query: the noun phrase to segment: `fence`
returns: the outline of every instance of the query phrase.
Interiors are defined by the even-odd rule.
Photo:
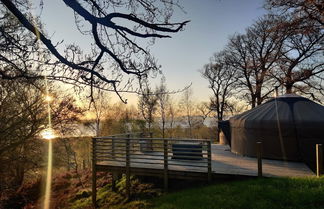
[[[211,163],[211,143],[209,140],[189,139],[152,138],[140,137],[134,139],[134,134],[125,134],[123,138],[122,135],[117,135],[106,137],[99,137],[93,138],[92,144],[93,164],[93,172],[96,173],[96,167],[101,167],[106,166],[118,168],[126,173],[126,188],[127,194],[129,197],[130,177],[131,170],[136,175],[136,168],[143,170],[144,168],[146,175],[154,175],[158,174],[164,177],[164,186],[166,191],[168,187],[168,180],[170,172],[194,173],[205,174],[209,182],[211,179],[212,172]],[[142,134],[136,134],[135,136],[145,136]]]

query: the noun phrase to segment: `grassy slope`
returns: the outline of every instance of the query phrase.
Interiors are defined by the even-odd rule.
[[[138,179],[133,178],[131,184],[132,185],[131,192],[133,196],[132,201],[127,201],[125,197],[125,178],[120,179],[117,184],[117,192],[111,191],[111,178],[110,174],[104,173],[98,173],[98,193],[97,193],[99,209],[140,209],[144,208],[167,209],[271,209],[324,209],[324,177],[320,178],[268,178],[244,180],[230,180],[225,181],[219,180],[211,185],[194,187],[194,184],[186,182],[174,182],[172,188],[180,188],[184,186],[188,188],[188,183],[193,187],[189,189],[184,189],[179,191],[160,196],[160,190],[156,189],[150,184],[141,183]],[[70,209],[92,209],[91,198],[91,171],[82,171],[79,177],[74,173],[63,173],[54,177],[52,188],[52,203],[55,208]],[[35,206],[38,204],[33,204],[29,206]]]
[[[153,184],[149,184],[141,183],[138,179],[132,178],[131,181],[131,188],[132,198],[129,202],[125,197],[126,192],[125,190],[126,180],[123,176],[117,183],[116,187],[117,191],[113,192],[111,189],[111,183],[103,183],[102,186],[98,186],[97,199],[98,209],[136,209],[149,208],[150,204],[148,200],[159,195],[161,190],[153,188]],[[60,208],[64,209],[93,209],[92,205],[91,196],[91,188],[88,187],[87,189],[78,189],[78,192],[74,194],[70,194],[66,201],[67,203],[69,203]],[[102,176],[98,178],[99,184],[102,178]],[[102,172],[101,175],[105,175]],[[59,192],[62,193],[62,191]]]
[[[135,209],[150,208],[148,200],[161,194],[160,189],[153,188],[152,184],[141,183],[138,179],[134,178],[131,179],[131,193],[133,194],[133,198],[129,201],[127,201],[125,187],[126,184],[125,177],[121,178],[117,183],[116,187],[117,191],[113,192],[111,189],[111,174],[109,173],[97,172],[97,197],[98,209]],[[73,171],[69,172],[58,172],[53,176],[52,189],[51,208],[70,209],[93,209],[91,197],[91,170],[84,170],[77,173]],[[44,193],[40,191],[40,181],[35,182],[37,183],[27,185],[20,193],[12,196],[10,200],[5,202],[6,204],[4,208],[12,209],[17,208],[23,208],[27,209],[42,208],[42,205],[44,197]],[[0,200],[0,209],[2,208],[1,199]]]
[[[159,209],[232,209],[278,209],[282,208],[301,209],[324,209],[324,177],[320,178],[277,178],[257,179],[220,183],[204,187],[185,190],[168,194],[157,198],[152,201],[154,208]]]

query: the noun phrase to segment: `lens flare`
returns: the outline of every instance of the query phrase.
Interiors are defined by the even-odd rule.
[[[43,131],[42,133],[42,137],[47,140],[48,140],[48,155],[47,172],[46,181],[45,194],[44,205],[44,209],[50,209],[51,190],[52,176],[52,159],[53,155],[52,150],[52,139],[56,138],[53,128],[52,129],[51,112],[50,103],[53,99],[49,95],[48,85],[47,81],[47,77],[45,75],[45,86],[46,94],[45,101],[47,102],[48,122],[48,128]]]
[[[56,136],[53,129],[52,128],[49,128],[45,129],[45,130],[41,132],[41,137],[47,140],[50,140],[56,138]]]
[[[50,209],[50,204],[51,190],[52,172],[52,140],[49,140],[48,149],[48,157],[47,170],[47,174],[46,183],[45,192],[44,209]]]
[[[47,78],[46,74],[44,77],[45,83],[45,87],[46,93],[44,98],[47,104],[48,121],[47,128],[40,133],[40,136],[48,141],[48,157],[46,183],[45,192],[45,196],[43,208],[46,209],[50,209],[51,190],[52,172],[52,160],[53,154],[52,145],[53,141],[52,139],[56,138],[55,132],[52,128],[51,113],[50,104],[53,100],[53,99],[49,94],[47,79]],[[38,29],[36,20],[37,19],[32,16],[32,20],[33,26],[34,31],[33,31],[37,38],[37,40],[40,40],[42,35]],[[34,44],[39,47],[39,41],[38,41]],[[28,0],[26,1],[32,5],[32,4]]]
[[[49,95],[46,95],[45,97],[45,101],[48,102],[52,102],[53,101],[53,97]]]

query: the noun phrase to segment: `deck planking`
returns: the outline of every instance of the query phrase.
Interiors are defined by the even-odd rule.
[[[255,158],[241,156],[230,152],[230,147],[226,145],[213,144],[211,147],[212,155],[212,173],[215,175],[219,174],[222,175],[257,176],[258,173],[257,168],[257,159]],[[316,175],[302,162],[293,162],[263,159],[262,161],[263,171],[263,176],[270,177],[302,177],[312,176]],[[145,172],[145,169],[149,170],[153,170],[157,172],[160,170],[163,171],[163,156],[158,152],[152,153],[142,153],[140,160],[132,159],[132,154],[130,157],[131,161],[130,165],[132,171],[140,170]],[[183,172],[200,173],[205,174],[207,171],[207,167],[194,167],[186,165],[189,162],[185,163],[170,157],[168,159],[169,166],[168,169],[171,172]],[[96,162],[98,166],[110,168],[114,167],[122,168],[126,166],[124,162],[107,161]],[[192,161],[193,166],[198,164],[203,165],[207,164],[205,159],[200,161]],[[151,160],[153,156],[155,160]]]
[[[227,145],[216,145],[212,145],[212,169],[213,173],[236,175],[257,176],[258,173],[257,168],[257,158],[247,157],[235,154],[230,151],[230,147]],[[270,177],[300,177],[313,176],[315,175],[308,167],[305,163],[299,162],[284,161],[278,160],[274,160],[262,159],[262,164],[263,176]]]

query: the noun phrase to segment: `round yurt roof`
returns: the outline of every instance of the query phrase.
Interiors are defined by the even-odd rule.
[[[311,162],[314,158],[314,149],[316,143],[324,143],[324,106],[303,97],[293,94],[279,96],[272,99],[267,102],[241,114],[232,117],[229,121],[230,125],[231,147],[231,151],[235,153],[250,156],[255,156],[256,152],[255,148],[256,142],[261,141],[263,145],[263,156],[270,159],[299,160],[303,159],[304,161]]]
[[[256,128],[260,127],[267,128],[272,128],[270,124],[279,123],[298,124],[303,123],[304,125],[307,123],[318,123],[316,122],[324,123],[324,108],[323,106],[308,99],[294,94],[286,94],[272,99],[267,102],[241,114],[235,116],[230,119],[231,127],[235,127]]]

